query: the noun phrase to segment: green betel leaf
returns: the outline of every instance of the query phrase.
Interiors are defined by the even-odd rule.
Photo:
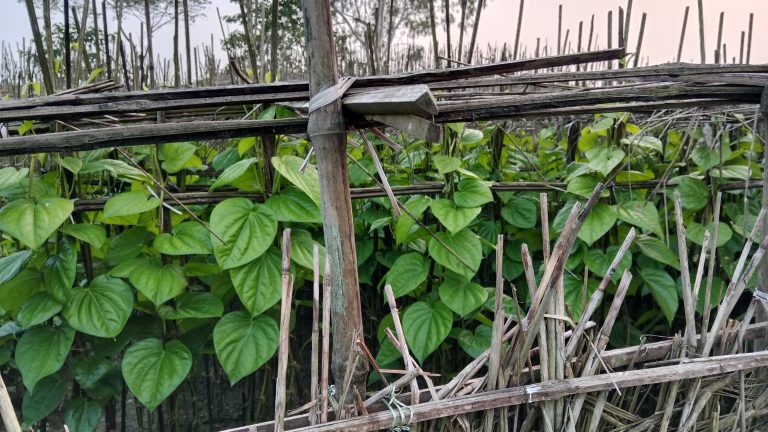
[[[710,239],[714,232],[714,224],[710,223],[705,226],[695,222],[693,223],[689,223],[686,227],[686,238],[700,246],[703,246],[704,231],[709,230],[710,234]],[[732,237],[733,233],[730,227],[723,222],[718,222],[718,231],[717,246],[720,247],[725,245]]]
[[[97,402],[83,398],[77,398],[70,401],[64,414],[64,420],[71,432],[93,432],[97,427],[103,414],[103,409]]]
[[[398,257],[389,271],[385,276],[386,283],[392,286],[393,293],[396,298],[407,294],[414,290],[426,280],[429,270],[429,261],[422,255],[416,252],[411,252]]]
[[[453,314],[450,309],[438,301],[433,303],[419,302],[413,304],[407,308],[403,316],[403,331],[409,346],[419,363],[423,363],[424,359],[436,349],[448,335],[451,329],[453,321]]]
[[[112,362],[104,358],[95,356],[86,357],[81,356],[74,359],[73,375],[80,387],[86,390],[94,388],[103,377],[109,372],[112,367]]]
[[[679,256],[671,250],[664,242],[656,238],[644,235],[640,235],[635,241],[643,254],[653,259],[666,265],[669,265],[678,270],[680,270]]]
[[[123,263],[136,257],[140,254],[144,245],[148,233],[144,227],[138,226],[127,229],[112,239],[111,238],[107,253],[107,262],[111,265],[117,265]]]
[[[525,229],[534,227],[536,225],[538,210],[536,204],[529,200],[522,198],[512,196],[504,206],[501,211],[501,214],[505,221],[516,227]]]
[[[706,171],[716,167],[722,163],[729,160],[732,152],[728,145],[720,145],[715,148],[710,148],[705,142],[701,142],[694,149],[691,154],[691,158],[696,164],[701,171]]]
[[[101,225],[83,223],[79,224],[66,225],[60,228],[60,231],[65,234],[69,235],[81,241],[88,243],[96,249],[100,249],[107,243],[106,229]]]
[[[397,245],[407,242],[412,232],[412,230],[416,222],[412,217],[405,212],[404,211],[397,220],[395,227],[395,237]],[[431,198],[427,196],[413,196],[403,205],[414,217],[419,218],[429,206],[431,202]]]
[[[678,306],[679,301],[677,288],[674,279],[667,273],[661,270],[647,268],[639,270],[640,275],[644,281],[647,288],[652,294],[656,302],[659,306],[670,324],[675,316]]]
[[[164,233],[157,236],[154,241],[154,246],[157,251],[163,254],[170,255],[212,254],[211,236],[209,231],[202,225],[195,221],[191,221],[182,223],[173,227],[171,233]]]
[[[224,311],[224,306],[221,300],[217,297],[210,293],[202,292],[191,292],[183,294],[176,299],[175,308],[170,306],[164,305],[158,309],[158,314],[164,319],[174,320],[192,318],[217,318],[222,316]]]
[[[234,268],[230,270],[231,279],[238,296],[243,304],[254,315],[258,315],[277,303],[281,298],[282,271],[281,266],[281,252],[277,248],[272,247],[259,257],[246,265]]]
[[[602,278],[606,275],[611,263],[616,255],[618,248],[614,246],[610,246],[605,253],[599,249],[590,249],[584,254],[583,261],[585,265],[589,267],[589,271]],[[630,268],[633,261],[631,253],[626,253],[618,264],[614,273],[611,279],[614,283],[619,283],[624,271]]]
[[[121,332],[129,318],[133,308],[133,293],[131,287],[121,279],[100,274],[87,287],[75,289],[64,313],[65,318],[73,328],[83,333],[99,337],[110,338],[115,337]]]
[[[436,233],[436,238],[431,239],[429,243],[429,255],[438,263],[458,274],[462,275],[469,279],[476,273],[482,259],[482,250],[481,243],[478,236],[468,229],[465,229],[454,235],[446,233]],[[452,250],[455,254],[451,253]],[[457,254],[461,259],[456,256]]]
[[[275,169],[284,177],[295,186],[305,193],[319,207],[321,207],[321,202],[319,180],[317,169],[314,165],[308,164],[303,172],[300,169],[303,163],[302,159],[298,157],[289,155],[278,157],[273,157],[271,161]]]
[[[489,202],[493,201],[493,196],[489,186],[485,182],[474,179],[462,179],[458,185],[458,191],[454,195],[454,203],[459,207],[469,208],[474,207],[478,207]]]
[[[32,256],[32,250],[24,250],[12,254],[6,257],[0,258],[0,285],[1,285],[9,281],[18,275],[24,268],[30,260]]]
[[[444,155],[434,155],[433,160],[436,168],[437,168],[440,175],[444,175],[451,172],[455,171],[461,167],[461,160],[455,157],[448,156]]]
[[[235,183],[238,179],[246,173],[257,160],[256,158],[249,158],[237,162],[225,169],[220,175],[217,180],[213,183],[209,189],[209,191],[213,191],[218,188]]]
[[[294,229],[292,232],[291,257],[292,261],[299,265],[308,269],[313,269],[313,247],[316,242],[310,233],[306,231],[298,229]],[[325,269],[326,248],[319,244],[319,264],[321,269]]]
[[[682,176],[672,179],[670,183],[677,184],[676,190],[680,193],[681,203],[684,209],[695,211],[700,210],[706,206],[710,194],[707,186],[703,181],[687,176]],[[671,193],[675,190],[669,189],[667,193]]]
[[[103,408],[95,401],[84,398],[77,398],[70,401],[64,413],[64,420],[71,432],[91,432],[95,431],[103,415]]]
[[[61,403],[66,395],[68,389],[67,384],[58,374],[54,374],[42,379],[37,384],[34,391],[26,391],[23,398],[22,407],[23,418],[25,425],[33,425],[52,413]]]
[[[592,169],[606,176],[617,166],[621,163],[625,156],[624,151],[615,148],[601,147],[593,147],[586,152],[587,159],[589,160],[588,166]]]
[[[42,268],[43,278],[47,290],[54,299],[61,303],[65,303],[69,299],[76,276],[77,257],[77,253],[71,243],[66,240],[62,240],[59,244],[59,252],[48,257],[44,263]]]
[[[8,234],[33,249],[39,248],[71,214],[74,207],[72,201],[56,197],[50,197],[39,199],[22,199],[10,202],[0,209],[0,231]]]
[[[569,181],[566,189],[569,193],[586,198],[590,197],[598,182],[598,180],[592,176],[588,175],[582,175],[576,177]]]
[[[168,143],[159,145],[158,157],[162,162],[162,168],[168,173],[173,174],[187,167],[190,160],[195,154],[197,148],[194,144],[187,142],[180,142],[176,143]]]
[[[104,208],[103,215],[104,219],[133,215],[139,214],[156,208],[161,205],[161,199],[151,196],[147,191],[129,191],[114,196],[106,201]]]
[[[82,160],[70,156],[65,157],[57,159],[58,164],[69,171],[74,174],[78,174],[81,169],[83,164]]]
[[[28,390],[34,390],[37,383],[41,379],[58,371],[64,363],[74,340],[75,332],[72,328],[65,326],[60,327],[38,326],[28,330],[22,335],[17,344],[15,354],[16,363],[22,375],[24,384]]]
[[[122,363],[122,373],[128,388],[151,412],[174,391],[187,376],[192,366],[192,355],[188,348],[180,341],[174,340],[164,344],[158,339],[151,338],[135,343],[126,350]]]
[[[616,212],[609,206],[604,204],[596,204],[586,218],[581,228],[578,233],[578,237],[590,246],[608,232],[613,226],[617,220]]]
[[[655,234],[660,237],[664,236],[657,209],[651,202],[639,201],[633,201],[618,205],[616,206],[618,219],[638,227],[644,230]]]
[[[29,266],[7,282],[0,285],[0,308],[4,309],[6,313],[13,315],[17,313],[23,304],[37,292],[45,289],[41,272]]]
[[[481,210],[481,207],[467,208],[457,208],[454,203],[449,200],[443,199],[437,199],[431,202],[432,212],[437,218],[450,232],[454,234],[462,230],[478,216]]]
[[[448,275],[439,288],[439,292],[440,300],[449,308],[460,316],[464,317],[484,304],[487,298],[488,292],[481,286],[475,283],[469,281],[458,275]]]
[[[216,324],[213,334],[214,345],[216,354],[232,385],[255,371],[274,355],[278,347],[279,335],[278,327],[272,318],[262,315],[251,317],[247,312],[239,311],[227,314]]]
[[[272,195],[264,204],[271,209],[278,221],[285,222],[312,223],[322,223],[320,208],[311,200],[309,196],[300,190],[294,187],[288,187],[276,195]]]
[[[56,314],[62,309],[63,305],[45,292],[38,292],[23,304],[17,316],[17,322],[24,328],[28,328],[46,321]]]
[[[478,325],[474,332],[464,329],[459,332],[458,338],[459,345],[470,357],[475,358],[479,356],[490,347],[492,336],[492,328],[485,325]]]
[[[244,265],[260,256],[272,243],[277,232],[277,221],[269,208],[263,205],[255,204],[245,198],[233,198],[220,202],[212,211],[210,219],[210,226],[215,236],[211,234],[211,239],[214,249],[214,254],[222,269],[228,269]],[[222,243],[216,236],[222,239],[226,244]]]
[[[138,266],[131,271],[129,280],[137,289],[157,306],[179,295],[187,285],[187,281],[185,277],[183,268],[176,264],[162,264],[159,259],[149,259],[142,265]]]

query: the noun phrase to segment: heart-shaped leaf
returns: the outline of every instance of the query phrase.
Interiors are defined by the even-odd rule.
[[[468,178],[461,180],[458,184],[458,191],[454,195],[454,202],[459,207],[471,208],[472,207],[478,207],[486,203],[493,201],[493,196],[489,186],[485,182],[475,179]]]
[[[444,199],[437,199],[431,202],[432,212],[437,218],[450,232],[454,234],[459,232],[475,219],[482,209],[480,207],[468,208],[458,208],[452,201]]]
[[[410,214],[403,212],[397,220],[395,227],[395,237],[397,245],[407,242],[410,235],[416,222],[410,215],[418,219],[429,206],[432,200],[427,196],[413,196],[404,205]]]
[[[581,228],[578,233],[578,237],[590,246],[597,240],[607,233],[613,226],[617,219],[616,213],[610,206],[603,204],[596,204],[586,218]]]
[[[23,304],[28,300],[37,292],[45,290],[42,273],[31,266],[29,266],[19,273],[13,278],[5,283],[0,284],[0,308],[4,309],[6,313],[13,315],[17,313]]]
[[[112,369],[113,365],[111,361],[101,357],[93,356],[87,357],[81,356],[73,360],[74,365],[73,372],[73,376],[82,389],[93,389],[104,376]]]
[[[482,258],[482,249],[479,237],[474,233],[468,229],[464,229],[456,234],[440,233],[435,234],[436,238],[431,239],[429,243],[429,254],[436,262],[468,279],[472,278],[479,268]]]
[[[103,409],[97,402],[83,398],[77,398],[70,401],[64,414],[64,420],[70,432],[93,432],[98,425],[103,414]]]
[[[161,199],[151,196],[147,191],[129,191],[111,197],[106,203],[104,207],[103,218],[111,218],[139,214],[156,208],[161,205]]]
[[[192,356],[188,348],[182,343],[176,340],[170,341],[164,345],[159,339],[149,338],[134,344],[126,350],[122,363],[122,373],[128,387],[131,391],[151,412],[176,389],[187,376],[192,366]]]
[[[316,167],[308,163],[302,172],[301,168],[304,161],[300,157],[289,155],[278,157],[273,157],[271,161],[275,169],[290,182],[302,191],[319,207],[321,207],[321,201],[318,172]]]
[[[210,233],[204,226],[197,222],[185,222],[173,227],[171,233],[162,233],[155,238],[153,245],[158,252],[168,255],[180,255],[209,254],[212,252],[211,237]]]
[[[49,197],[40,199],[22,199],[10,202],[0,209],[0,230],[12,236],[31,248],[36,249],[40,247],[72,213],[74,207],[72,201],[56,197]]]
[[[110,240],[107,255],[107,260],[110,265],[117,265],[136,257],[140,254],[144,246],[147,235],[146,229],[141,226],[138,226],[127,229]]]
[[[133,292],[130,286],[122,280],[104,275],[99,275],[87,287],[75,289],[64,313],[65,317],[72,327],[83,333],[99,337],[110,338],[116,337],[122,330],[130,317],[133,307]]]
[[[444,155],[435,155],[433,158],[434,163],[440,175],[444,175],[451,172],[455,171],[460,168],[461,164],[461,160],[455,157],[448,156]]]
[[[711,236],[714,232],[714,224],[710,223],[706,226],[693,222],[686,225],[686,238],[700,246],[703,246],[704,231],[709,230]],[[723,222],[718,222],[718,231],[717,246],[720,247],[724,246],[732,237],[733,233],[730,227]]]
[[[392,290],[395,298],[408,294],[420,285],[426,280],[429,270],[429,261],[422,255],[416,252],[411,252],[398,257],[385,277],[386,282],[392,286]]]
[[[58,327],[46,326],[37,326],[26,331],[18,341],[15,353],[16,364],[22,374],[23,382],[27,389],[34,390],[37,383],[41,379],[58,371],[64,363],[74,340],[75,332],[72,328],[65,326]]]
[[[538,211],[536,204],[529,200],[518,197],[511,197],[502,209],[501,212],[502,217],[509,223],[516,227],[525,229],[534,227],[536,224]]]
[[[474,332],[464,329],[461,330],[457,338],[460,346],[470,357],[477,358],[490,347],[492,335],[492,328],[485,325],[478,325]]]
[[[292,232],[291,257],[292,261],[308,269],[313,269],[313,248],[315,243],[317,243],[309,232],[295,228]],[[326,251],[324,246],[320,245],[319,248],[319,262],[321,270],[325,268],[325,263]]]
[[[65,239],[59,243],[59,249],[57,253],[48,257],[43,265],[42,273],[46,288],[53,298],[59,302],[64,303],[69,299],[76,276],[77,257],[77,253],[71,242]]]
[[[640,275],[645,282],[645,286],[651,293],[670,324],[674,318],[678,308],[679,300],[677,288],[674,280],[669,274],[662,270],[647,268],[639,270]]]
[[[150,259],[143,262],[143,265],[138,266],[131,271],[129,279],[131,283],[144,295],[148,298],[157,306],[179,295],[187,285],[187,281],[185,277],[183,268],[176,264],[162,264],[159,259]]]
[[[179,142],[177,143],[167,143],[159,145],[158,157],[162,162],[162,167],[167,173],[172,174],[184,169],[188,165],[188,161],[193,158],[197,149],[197,146],[188,142]]]
[[[18,275],[24,268],[30,260],[32,256],[32,250],[24,250],[12,254],[6,257],[0,258],[0,285],[1,285],[9,281]]]
[[[621,163],[625,156],[625,152],[617,148],[599,147],[593,147],[586,152],[587,159],[589,160],[588,166],[592,169],[606,176],[617,166]]]
[[[17,322],[24,328],[28,328],[46,321],[55,315],[62,309],[63,305],[54,299],[46,292],[38,292],[23,304],[17,316]]]
[[[276,195],[272,195],[266,202],[266,206],[270,208],[278,221],[285,222],[314,223],[322,223],[320,208],[313,202],[309,196],[300,190],[294,187],[288,187]]]
[[[277,303],[281,298],[282,269],[281,264],[281,252],[276,248],[272,247],[259,257],[246,265],[234,268],[230,270],[231,279],[240,300],[253,315],[258,315]]]
[[[658,211],[653,203],[642,201],[631,201],[616,206],[618,219],[638,227],[645,231],[653,233],[660,237],[664,237],[664,233],[661,227]]]
[[[35,391],[29,391],[25,392],[22,404],[22,410],[24,422],[27,426],[35,424],[50,414],[60,405],[67,393],[67,383],[57,374],[46,377],[40,380],[35,387]]]
[[[190,292],[183,294],[176,299],[175,304],[175,308],[167,305],[163,305],[158,309],[158,313],[163,319],[174,320],[192,318],[213,318],[222,317],[224,310],[224,306],[221,300],[217,297],[210,293],[202,292]]]
[[[687,210],[696,211],[700,210],[706,206],[710,195],[708,186],[701,180],[687,176],[680,176],[671,180],[670,183],[677,185],[676,189],[680,194],[682,207]],[[668,189],[671,198],[672,189]]]
[[[424,359],[436,349],[449,334],[453,321],[453,314],[449,308],[438,301],[433,303],[419,302],[413,304],[407,308],[403,316],[403,330],[409,347],[418,361],[422,363]]]
[[[228,167],[221,173],[217,179],[211,186],[209,190],[212,191],[223,186],[230,185],[236,182],[240,177],[246,173],[257,160],[256,158],[249,158],[237,162],[234,164]]]
[[[680,270],[679,256],[674,252],[662,241],[656,238],[644,235],[642,235],[637,237],[635,242],[643,254],[653,259],[666,265],[669,265],[678,270]]]
[[[254,317],[243,311],[228,313],[217,323],[213,333],[214,346],[218,358],[232,385],[255,371],[274,355],[278,347],[279,331],[277,325],[272,318],[262,315]]]
[[[211,213],[210,226],[215,235],[211,236],[215,256],[222,269],[228,269],[244,265],[258,257],[267,250],[272,243],[277,232],[277,221],[269,208],[263,205],[255,204],[245,198],[232,198],[223,201],[217,205]],[[225,242],[221,242],[219,238]]]
[[[458,275],[448,275],[439,288],[439,292],[440,300],[454,312],[463,317],[483,305],[487,298],[488,293],[483,287],[475,283],[469,281]]]

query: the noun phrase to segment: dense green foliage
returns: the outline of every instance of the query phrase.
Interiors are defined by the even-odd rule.
[[[292,258],[297,290],[312,280],[312,243],[322,243],[319,185],[315,166],[299,169],[311,145],[301,138],[281,137],[272,160],[264,160],[264,142],[253,137],[225,143],[177,143],[64,154],[35,155],[30,168],[17,166],[0,169],[0,366],[24,380],[23,420],[28,426],[42,420],[64,401],[70,431],[92,430],[109,402],[119,395],[123,381],[140,402],[153,411],[193,374],[203,355],[214,354],[233,385],[253,373],[273,357],[278,345],[277,317],[280,297],[280,231],[284,226],[293,228]],[[408,211],[396,218],[386,197],[354,200],[358,261],[368,342],[382,366],[397,363],[399,356],[382,331],[392,324],[383,307],[383,283],[391,284],[402,308],[404,332],[417,360],[448,375],[461,359],[478,355],[488,345],[492,315],[495,237],[502,232],[507,238],[502,273],[516,287],[517,305],[509,289],[505,300],[508,314],[515,315],[528,299],[519,248],[526,244],[540,273],[543,249],[538,192],[494,191],[494,184],[520,181],[548,183],[551,240],[555,240],[573,203],[589,195],[595,185],[616,173],[617,186],[608,189],[585,222],[568,263],[564,284],[568,314],[578,321],[586,296],[594,290],[631,226],[640,234],[620,266],[636,274],[610,343],[617,347],[637,343],[641,334],[668,334],[679,318],[679,269],[670,196],[675,189],[682,194],[691,256],[695,256],[711,218],[714,190],[724,183],[762,177],[758,161],[763,150],[739,116],[704,118],[679,127],[664,121],[641,130],[627,114],[605,114],[576,131],[577,150],[568,156],[568,127],[541,123],[507,132],[498,124],[447,124],[445,141],[439,145],[397,136],[405,150],[396,153],[372,136],[393,186],[440,180],[445,186],[442,194],[398,197]],[[718,240],[718,269],[713,290],[713,305],[720,298],[739,251],[760,207],[755,192],[742,188],[725,193]],[[169,190],[231,190],[268,195],[268,199],[229,198],[212,205],[174,206],[159,185]],[[375,185],[372,157],[350,135],[350,180],[354,188]],[[101,211],[75,211],[75,199],[109,198]],[[629,185],[666,177],[672,182],[657,190]],[[293,115],[281,107],[270,107],[261,113],[261,119]],[[266,185],[265,169],[274,169],[273,184]]]

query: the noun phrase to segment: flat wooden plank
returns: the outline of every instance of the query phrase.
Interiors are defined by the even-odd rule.
[[[344,97],[343,106],[351,112],[362,115],[377,115],[404,114],[428,116],[438,114],[438,107],[428,85],[421,84],[417,85],[399,86],[364,92]]]

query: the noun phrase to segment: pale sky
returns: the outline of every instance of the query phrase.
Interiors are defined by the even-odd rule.
[[[699,62],[698,15],[696,0],[634,0],[628,45],[629,51],[635,51],[642,12],[648,13],[642,51],[643,58],[648,55],[652,65],[673,60],[676,54],[685,7],[690,5],[690,10],[682,61]],[[563,38],[566,30],[570,29],[569,39],[575,51],[579,20],[584,22],[584,42],[585,46],[591,16],[595,14],[595,37],[599,47],[606,47],[607,11],[612,9],[616,20],[619,6],[626,7],[627,0],[528,0],[526,4],[520,42],[532,52],[536,44],[536,38],[540,38],[543,46],[547,40],[552,48],[557,38],[557,23],[558,5],[563,4]],[[748,30],[749,12],[754,12],[754,24],[751,63],[768,63],[768,46],[765,42],[768,25],[768,0],[704,0],[707,61],[712,62],[717,36],[719,13],[725,12],[723,37],[729,60],[739,56],[740,32]],[[513,44],[520,0],[489,0],[488,6],[483,12],[478,38],[480,46],[508,43]],[[0,10],[4,11],[0,30],[0,40],[14,44],[19,43],[25,35],[29,44],[30,31],[25,6],[17,0],[0,0]],[[220,36],[215,7],[219,7],[223,15],[239,13],[237,6],[229,0],[214,0],[205,15],[192,25],[192,45],[207,43],[212,32],[217,42]],[[172,48],[172,26],[168,25],[153,39],[156,51],[168,58]],[[138,25],[129,17],[126,27],[138,35]],[[454,27],[452,34],[455,46],[458,32]],[[444,36],[440,36],[440,43],[444,45]]]

